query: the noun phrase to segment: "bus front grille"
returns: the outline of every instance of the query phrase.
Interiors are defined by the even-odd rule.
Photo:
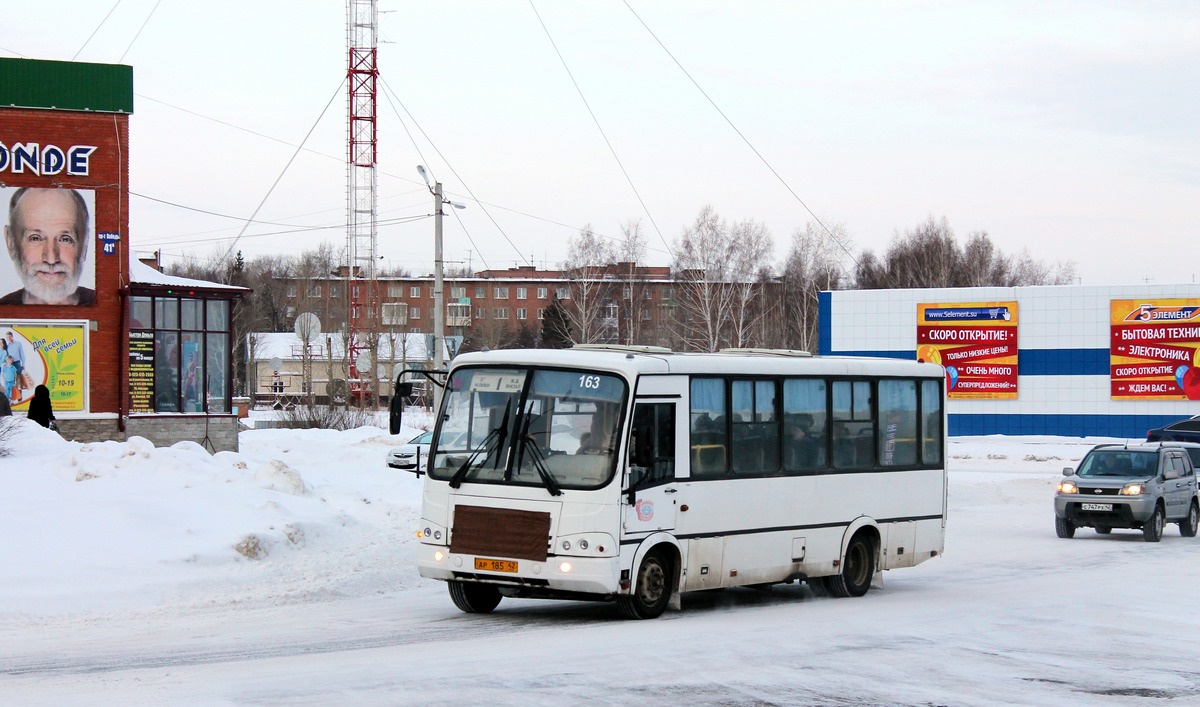
[[[454,553],[493,557],[522,559],[543,562],[547,559],[551,520],[549,513],[465,505],[457,505],[455,509],[449,550]]]

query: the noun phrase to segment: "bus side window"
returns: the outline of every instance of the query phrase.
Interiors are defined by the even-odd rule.
[[[638,488],[674,479],[675,457],[675,403],[640,403],[635,406],[633,418],[630,451],[631,483]]]

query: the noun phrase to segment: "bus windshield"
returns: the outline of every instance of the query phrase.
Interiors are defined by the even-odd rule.
[[[429,473],[432,478],[450,482],[454,488],[464,483],[482,483],[545,487],[551,495],[559,495],[562,489],[596,488],[608,484],[616,467],[622,415],[627,397],[627,385],[620,377],[588,371],[507,367],[503,368],[462,368],[455,370],[448,381],[441,423]]]

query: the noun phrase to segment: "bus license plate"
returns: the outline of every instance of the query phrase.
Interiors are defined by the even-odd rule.
[[[480,558],[474,559],[474,566],[476,570],[510,573],[516,573],[518,570],[518,562],[514,561],[486,559]]]
[[[1082,503],[1081,507],[1083,511],[1096,511],[1111,512],[1113,508],[1113,504],[1087,503]]]

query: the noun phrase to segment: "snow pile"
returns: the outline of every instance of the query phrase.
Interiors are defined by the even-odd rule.
[[[164,602],[277,600],[282,596],[324,594],[355,578],[355,554],[380,543],[402,545],[410,539],[419,509],[420,484],[415,476],[388,469],[383,462],[387,449],[420,433],[411,427],[394,437],[375,427],[344,432],[272,430],[245,433],[242,453],[210,453],[191,441],[159,449],[143,438],[87,444],[63,441],[57,434],[22,419],[11,441],[12,455],[0,461],[0,587],[0,603],[7,611],[40,612],[105,609]],[[393,568],[399,576],[387,584],[403,583],[408,568]]]

